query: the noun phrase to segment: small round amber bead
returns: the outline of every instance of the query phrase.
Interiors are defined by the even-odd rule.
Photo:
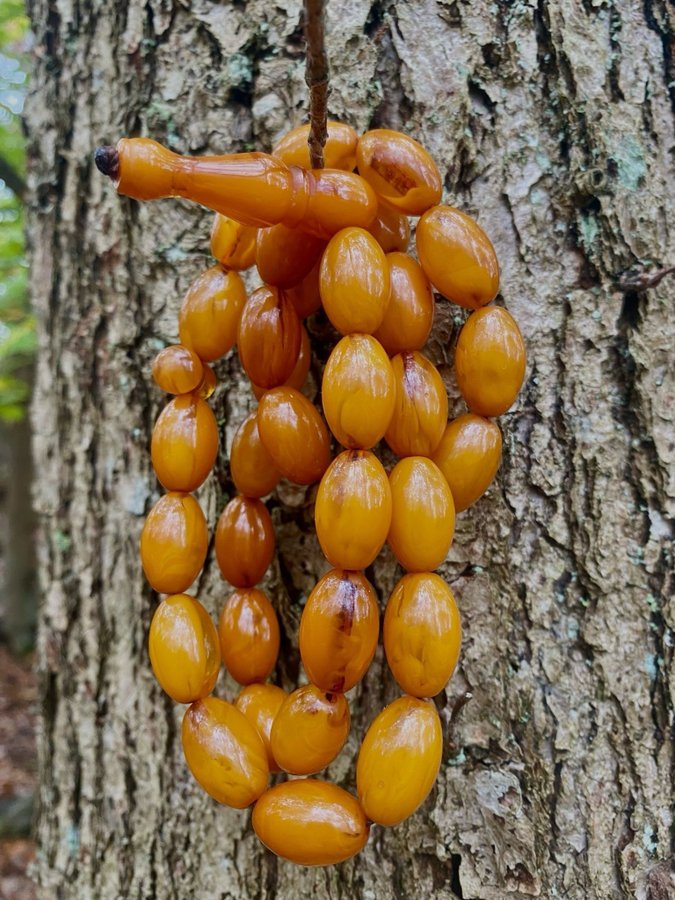
[[[271,747],[274,758],[281,769],[291,774],[306,775],[315,773],[323,769],[338,755],[349,735],[350,723],[349,705],[342,693],[325,693],[316,686],[309,684],[294,690],[285,701],[274,720],[271,733]]]
[[[258,230],[256,247],[256,265],[262,281],[267,285],[289,288],[301,282],[309,273],[320,258],[326,245],[325,241],[298,229],[288,227],[281,224]]]
[[[375,592],[365,576],[359,572],[334,569],[323,576],[312,591],[304,608],[300,624],[299,645],[303,665],[311,682],[323,690],[344,692],[352,688],[365,674],[375,653],[379,631],[379,611]]]
[[[386,707],[375,719],[364,737],[357,763],[357,790],[362,807],[368,819],[385,826],[395,826],[412,814],[424,802],[434,783],[440,766],[442,751],[442,731],[438,714],[432,702],[404,695]]]
[[[404,253],[407,249],[410,237],[410,225],[407,217],[381,204],[378,209],[378,213],[374,221],[367,230],[373,235],[386,254],[397,251]]]
[[[454,500],[456,512],[461,512],[473,504],[487,489],[493,480],[499,467],[501,457],[502,437],[498,426],[493,422],[481,416],[469,413],[461,416],[448,423],[443,436],[433,458],[447,480]]]
[[[242,685],[265,681],[276,664],[280,642],[279,626],[275,611],[265,594],[256,588],[235,590],[228,598],[219,617],[218,632],[223,663],[233,678]]]
[[[214,624],[204,607],[193,597],[183,594],[171,595],[157,606],[149,631],[149,652],[152,668],[159,684],[172,699],[179,703],[191,703],[210,694],[216,683],[220,665],[220,651],[217,632]]]
[[[151,444],[151,456],[154,469],[158,479],[167,490],[190,493],[202,484],[215,464],[218,450],[218,430],[215,417],[207,403],[194,394],[176,396],[164,409],[155,423]]]
[[[257,423],[257,412],[252,412],[239,428],[234,438],[230,455],[230,467],[232,479],[239,493],[247,497],[260,498],[273,491],[282,476],[260,440]]]
[[[182,741],[185,758],[189,768],[196,780],[207,793],[220,803],[242,810],[257,800],[266,789],[269,777],[266,752],[262,739],[247,718],[231,704],[213,697],[208,697],[192,704],[185,713],[182,725]]]
[[[257,228],[248,225],[244,225],[223,215],[216,214],[211,231],[211,254],[225,269],[239,271],[247,270],[255,263]]]
[[[327,422],[336,439],[344,446],[351,449],[370,449],[383,437],[392,417],[395,400],[395,384],[393,370],[386,352],[375,338],[367,334],[351,334],[342,338],[332,351],[324,370],[322,385],[322,398],[324,414]]]
[[[223,577],[236,587],[253,587],[262,579],[274,555],[275,537],[271,518],[265,506],[259,499],[237,496],[228,503],[222,513],[217,525],[215,537],[215,550],[218,563]]]
[[[203,366],[198,356],[190,349],[181,345],[169,345],[158,353],[152,364],[152,375],[155,382],[160,388],[168,393],[180,395],[188,393],[198,388],[203,376]]]
[[[141,534],[140,549],[142,565],[147,579],[156,592],[171,594],[179,594],[186,590],[193,582],[203,565],[208,547],[208,531],[205,517],[198,502],[189,494],[170,492],[161,497],[153,507],[147,517]]]
[[[435,288],[448,299],[466,308],[475,309],[489,303],[496,295],[499,289],[499,267],[496,255],[490,240],[474,219],[452,207],[440,205],[429,210],[421,217],[416,230],[416,241],[419,259],[423,269]]]
[[[304,386],[311,364],[311,345],[308,333],[304,326],[301,324],[301,340],[300,351],[294,368],[291,374],[286,381],[283,386],[292,387],[299,391]],[[256,399],[260,400],[265,392],[265,389],[255,384],[252,384],[252,389]]]
[[[320,274],[321,262],[320,258],[312,269],[301,282],[291,288],[287,289],[286,294],[291,301],[299,317],[302,319],[306,318],[321,308],[320,283]]]
[[[457,384],[471,412],[484,416],[499,416],[508,410],[516,399],[525,375],[526,353],[521,333],[513,317],[503,308],[492,306],[477,310],[470,315],[460,333],[456,347],[455,362]]]
[[[202,361],[213,361],[227,353],[236,342],[239,320],[247,298],[242,278],[235,272],[227,272],[218,264],[210,268],[196,279],[186,293],[179,315],[179,334],[182,343],[194,351]]]
[[[259,734],[264,743],[270,772],[276,772],[280,771],[272,754],[270,739],[272,725],[278,712],[288,695],[280,688],[271,684],[250,684],[242,689],[235,701],[235,707],[243,713]]]
[[[293,306],[284,293],[275,288],[264,286],[251,293],[241,315],[238,334],[238,352],[244,369],[253,383],[266,389],[282,385],[292,373],[297,361],[301,344],[301,324]]]
[[[212,396],[216,388],[217,380],[214,371],[208,364],[204,363],[203,366],[203,377],[196,391],[197,394],[200,398],[205,400]]]
[[[356,159],[356,146],[359,135],[347,124],[334,121],[327,121],[327,141],[323,148],[324,166],[328,168],[350,171],[354,170]],[[305,169],[311,169],[311,164],[308,143],[310,124],[304,124],[293,129],[277,142],[272,151],[272,155],[282,160],[288,165],[299,166]]]
[[[327,429],[319,413],[310,401],[295,388],[281,387],[266,392],[261,399],[258,411],[258,430],[263,444],[281,473],[296,484],[310,484],[320,479],[330,461],[330,443]]]
[[[384,618],[383,641],[388,663],[394,677],[404,691],[416,697],[432,697],[443,690],[455,670],[459,658],[462,635],[460,616],[451,590],[438,575],[431,573],[408,574],[398,582],[388,602]]]
[[[382,345],[388,354],[393,355],[406,350],[419,350],[426,344],[433,324],[434,314],[434,301],[430,283],[418,263],[406,254],[396,252],[387,254],[387,263],[389,267],[391,288],[390,300],[382,323],[374,335]]]
[[[396,384],[396,398],[394,412],[385,439],[392,450],[400,457],[415,455],[431,456],[439,444],[447,422],[448,408],[447,394],[441,376],[433,364],[422,353],[405,351],[393,357],[392,363]]]

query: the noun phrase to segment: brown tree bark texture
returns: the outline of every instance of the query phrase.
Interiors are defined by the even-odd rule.
[[[28,0],[37,42],[30,104],[32,289],[39,321],[40,355],[34,411],[42,589],[39,659],[43,701],[38,876],[44,897],[91,898],[503,898],[516,894],[554,898],[665,898],[673,895],[673,601],[671,542],[674,495],[673,278],[647,291],[621,290],[626,274],[675,264],[673,177],[675,80],[672,16],[664,0],[632,0],[328,2],[327,47],[332,71],[330,113],[362,130],[378,124],[407,130],[429,149],[442,168],[448,201],[477,216],[497,246],[503,270],[502,297],[521,325],[530,352],[526,383],[515,409],[503,418],[505,458],[496,484],[475,508],[460,516],[455,543],[443,571],[456,591],[466,633],[460,670],[439,700],[447,744],[438,784],[419,813],[396,829],[375,828],[361,857],[333,869],[304,870],[273,858],[257,844],[248,814],[222,808],[205,796],[186,771],[178,736],[181,714],[153,681],[145,646],[155,599],[142,577],[137,548],[144,515],[159,494],[149,461],[149,431],[165,399],[150,381],[150,359],[165,342],[176,339],[178,307],[189,282],[208,265],[209,213],[176,201],[140,205],[118,196],[93,167],[92,148],[130,134],[148,134],[190,154],[264,148],[306,116],[300,0],[229,2]],[[279,557],[266,581],[285,631],[278,677],[290,688],[298,677],[297,632],[302,603],[324,566],[311,526],[312,492],[282,488],[270,503],[279,536]],[[350,788],[363,727],[398,693],[380,651],[367,677],[352,695],[353,735],[326,776]],[[226,446],[253,400],[234,354],[218,365],[217,414]],[[453,346],[464,313],[442,301],[428,352],[446,376],[453,410],[462,411],[452,372]],[[200,495],[212,526],[232,489],[225,456]],[[211,556],[197,587],[201,600],[216,615],[227,591]],[[392,558],[384,553],[372,573],[383,600],[399,575]],[[453,705],[467,688],[474,695],[450,727]],[[235,686],[225,679],[218,690],[230,698]]]

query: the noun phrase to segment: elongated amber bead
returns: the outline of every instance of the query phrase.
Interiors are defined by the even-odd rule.
[[[229,596],[220,615],[218,630],[221,653],[224,665],[235,680],[244,685],[265,681],[272,671],[276,663],[280,641],[279,625],[275,611],[266,595],[258,589],[238,589]]]
[[[291,774],[304,775],[316,773],[324,768],[338,755],[349,735],[350,721],[349,706],[343,694],[326,692],[310,684],[297,689],[288,696],[275,718],[271,732],[271,747],[274,758],[281,769]]]
[[[255,263],[257,230],[255,227],[242,224],[225,216],[216,214],[212,227],[210,244],[212,256],[226,269],[230,270],[241,271],[248,269]]]
[[[182,395],[197,389],[203,377],[203,366],[198,356],[190,349],[181,345],[171,345],[164,348],[155,358],[152,365],[152,376],[159,387],[168,393]]]
[[[391,289],[389,303],[382,322],[374,335],[389,355],[393,355],[406,350],[410,351],[422,349],[427,341],[433,324],[434,314],[434,301],[430,283],[418,263],[406,254],[394,252],[386,254],[387,263],[389,268]]]
[[[447,394],[441,376],[433,364],[422,353],[405,351],[393,357],[392,363],[396,384],[396,398],[393,415],[384,438],[393,451],[400,457],[415,455],[431,456],[438,446],[447,422],[448,408]]]
[[[247,297],[242,279],[236,272],[227,272],[220,266],[213,266],[200,275],[188,289],[179,314],[179,333],[182,343],[196,353],[202,361],[214,361],[229,351],[236,341],[239,321]]]
[[[330,443],[327,429],[319,413],[310,401],[296,389],[289,387],[280,387],[269,391],[261,398],[258,410],[258,429],[263,444],[279,470],[286,477],[298,484],[311,484],[319,480],[330,462]]]
[[[499,467],[501,457],[502,439],[499,427],[493,422],[481,416],[469,413],[460,416],[448,423],[440,443],[433,456],[434,461],[445,476],[453,496],[456,512],[462,512],[482,496],[492,482]]]
[[[282,385],[292,373],[297,361],[301,344],[301,324],[293,305],[280,289],[263,286],[252,293],[243,310],[239,324],[238,337],[238,352],[244,369],[253,383],[266,389]]]
[[[354,129],[349,125],[335,121],[327,121],[327,141],[323,148],[324,162],[324,167],[349,171],[354,170],[356,159],[356,147],[358,136]],[[310,124],[304,124],[293,129],[281,138],[273,148],[272,155],[281,159],[288,165],[299,166],[306,169],[311,169],[308,141],[310,128]]]
[[[380,205],[375,219],[368,229],[380,245],[386,254],[397,251],[404,253],[407,249],[410,237],[410,226],[407,216],[383,205]]]
[[[282,476],[260,440],[257,424],[257,412],[252,412],[239,428],[234,438],[230,455],[230,469],[232,478],[237,489],[242,495],[253,498],[260,498],[273,491]]]
[[[299,391],[305,383],[311,364],[312,355],[309,336],[305,327],[301,324],[301,337],[300,350],[293,370],[282,386],[291,387]],[[253,383],[251,386],[256,399],[260,400],[267,389]]]
[[[274,530],[270,516],[265,506],[259,499],[237,496],[227,504],[218,521],[215,537],[215,551],[219,567],[224,578],[237,588],[253,587],[262,579],[274,555],[275,543]]]
[[[203,483],[213,467],[217,456],[218,446],[218,430],[215,417],[209,405],[192,393],[176,397],[165,407],[154,426],[151,444],[151,458],[156,475],[163,486],[170,491],[192,492]]]
[[[301,282],[309,273],[322,255],[326,242],[297,228],[289,228],[283,225],[276,225],[258,231],[256,246],[256,265],[261,278],[265,284],[282,288],[289,288]]]
[[[288,696],[284,690],[272,684],[258,684],[254,683],[243,688],[235,701],[235,707],[243,713],[256,730],[263,741],[267,755],[267,759],[270,772],[276,772],[281,771],[272,754],[270,738],[272,725],[279,710]]]
[[[146,519],[141,535],[140,544],[141,561],[147,579],[156,592],[171,594],[179,594],[186,590],[193,582],[203,565],[208,547],[208,531],[205,517],[198,502],[189,494],[170,492],[161,497],[152,508]]]

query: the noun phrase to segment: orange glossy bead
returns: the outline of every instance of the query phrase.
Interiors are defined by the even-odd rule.
[[[493,422],[480,416],[469,413],[461,416],[448,423],[440,443],[433,456],[434,461],[445,476],[453,496],[456,512],[461,512],[473,504],[487,489],[492,482],[500,465],[502,444],[502,437],[499,427]]]
[[[208,547],[208,531],[205,517],[198,502],[189,494],[171,492],[164,495],[156,502],[147,517],[141,534],[140,549],[142,565],[147,579],[156,592],[171,594],[178,594],[186,590],[193,582],[203,565]]]
[[[283,689],[271,684],[251,684],[243,688],[235,701],[235,707],[243,713],[256,730],[263,741],[267,755],[267,759],[270,772],[276,772],[281,771],[272,756],[270,738],[272,725],[278,712],[288,695]]]
[[[369,226],[368,230],[375,238],[386,254],[397,251],[402,253],[406,251],[409,243],[410,235],[410,225],[407,217],[381,204],[378,208],[378,213],[373,223]]]
[[[243,224],[220,214],[216,214],[212,227],[210,244],[212,256],[225,268],[229,270],[242,271],[248,269],[255,263],[257,230],[255,227]]]
[[[186,394],[196,389],[202,381],[203,375],[203,366],[198,356],[188,348],[181,345],[171,345],[164,348],[155,358],[152,365],[152,375],[154,380],[161,389],[172,394]]]
[[[355,449],[370,449],[381,439],[390,423],[394,408],[396,390],[393,370],[386,352],[375,338],[367,334],[351,334],[342,338],[332,351],[324,370],[322,385],[322,400],[324,413],[327,422],[336,439],[345,447]]]
[[[370,665],[376,649],[379,631],[379,610],[376,595],[369,581],[359,572],[334,569],[323,576],[312,591],[303,610],[300,626],[299,645],[303,665],[310,681],[323,690],[346,692],[362,678]]]
[[[245,306],[239,323],[238,340],[238,350],[242,365],[252,382],[266,389],[282,385],[292,373],[297,361],[301,344],[301,324],[293,306],[284,293],[275,288],[263,286],[252,293]]]
[[[215,537],[215,550],[218,563],[223,577],[236,587],[252,587],[262,579],[274,555],[275,537],[271,518],[265,506],[259,499],[237,496],[228,503],[222,513],[217,525]]]
[[[165,692],[177,703],[191,703],[210,694],[216,683],[220,665],[220,651],[217,632],[214,624],[204,607],[194,598],[184,594],[170,596],[157,607],[149,630],[149,653],[152,667],[157,680]]]
[[[416,241],[419,260],[427,276],[435,288],[448,299],[464,307],[474,309],[489,303],[496,295],[499,289],[499,266],[494,249],[488,237],[475,220],[453,207],[441,205],[429,210],[421,217],[416,230]]]
[[[260,440],[257,423],[257,412],[252,412],[238,429],[233,441],[230,457],[230,469],[232,478],[237,489],[242,495],[253,498],[259,498],[271,492],[275,487],[282,476]]]
[[[442,755],[442,732],[439,716],[432,702],[404,695],[386,707],[375,719],[364,737],[357,763],[357,789],[362,807],[368,819],[386,826],[396,825],[414,813],[427,797],[437,777]]]
[[[316,686],[309,684],[292,691],[276,715],[271,732],[271,747],[274,758],[281,769],[292,774],[304,775],[316,773],[324,768],[338,755],[349,735],[350,723],[349,705],[342,693],[325,693]]]
[[[405,351],[393,357],[392,362],[396,383],[396,401],[390,425],[385,435],[386,442],[399,457],[415,455],[431,456],[438,446],[447,422],[448,408],[447,394],[441,376],[433,364],[422,353]]]
[[[247,297],[242,279],[236,272],[227,272],[219,265],[210,268],[196,279],[186,293],[179,315],[179,334],[182,343],[194,351],[202,361],[212,361],[218,359],[229,351],[236,341],[239,321]]]
[[[200,398],[205,400],[212,396],[217,386],[217,380],[213,369],[205,363],[203,365],[203,377],[196,391],[197,394]]]
[[[433,324],[434,314],[434,301],[430,283],[418,263],[404,253],[395,252],[387,254],[387,263],[389,267],[391,288],[390,300],[382,323],[374,335],[389,355],[393,355],[406,350],[419,350],[426,344]]]
[[[470,315],[460,333],[455,352],[455,365],[457,384],[471,412],[484,416],[499,416],[508,410],[516,399],[524,378],[526,365],[526,353],[523,339],[517,324],[511,315],[503,308],[491,306],[476,311]]]
[[[158,479],[167,490],[186,492],[191,492],[201,485],[214,466],[218,450],[218,430],[215,417],[207,403],[194,394],[176,396],[164,409],[157,420],[152,433],[151,450],[152,463]]]
[[[301,282],[309,273],[322,255],[326,242],[298,229],[280,225],[258,230],[256,246],[256,265],[262,281],[267,285],[289,288]]]
[[[258,428],[261,440],[281,474],[298,484],[310,484],[319,480],[330,462],[330,447],[328,431],[319,413],[310,401],[295,388],[281,387],[269,391],[261,398],[258,410]]]
[[[324,167],[349,171],[354,170],[356,159],[356,146],[359,135],[347,124],[334,121],[327,121],[328,138],[323,148]],[[272,151],[272,155],[281,159],[288,165],[300,166],[305,169],[311,169],[310,155],[308,144],[310,125],[304,124],[293,129],[277,142]]]
[[[213,697],[208,697],[192,704],[185,713],[182,725],[182,743],[187,764],[196,780],[207,793],[220,803],[242,810],[257,800],[266,789],[269,777],[266,752],[263,742],[254,727],[243,714],[231,704]]]
[[[392,498],[392,517],[387,541],[402,566],[409,571],[420,572],[435,570],[445,559],[453,539],[455,522],[455,512],[453,498],[445,478],[440,470],[431,460],[424,457],[407,457],[396,465],[389,476]]]
[[[436,165],[427,151],[416,141],[402,133],[386,129],[374,129],[363,134],[357,143],[357,163],[359,174],[369,182],[375,191],[381,204],[391,206],[399,213],[418,216],[440,201],[442,186],[440,174]]]
[[[379,328],[383,320],[389,300],[390,289],[389,270],[384,252],[373,236],[362,228],[347,228],[337,233],[330,241],[322,257],[320,273],[320,291],[322,304],[328,317],[337,330],[343,334],[350,334],[356,332],[371,334]]]
[[[334,567],[352,570],[364,569],[373,562],[383,545],[390,527],[392,511],[391,491],[386,473],[380,462],[371,452],[352,450],[340,453],[329,467],[319,485],[315,508],[315,524],[318,540],[325,555]]]
[[[294,388],[299,391],[304,385],[310,368],[312,355],[309,336],[304,326],[301,325],[301,340],[300,351],[294,369],[284,384],[285,386]],[[252,389],[256,399],[260,400],[267,390],[255,384],[252,384]]]
[[[280,642],[280,635],[277,616],[265,593],[255,588],[235,590],[228,598],[220,615],[218,629],[222,659],[227,670],[236,681],[244,685],[265,681],[276,665]]]
[[[320,283],[320,277],[321,259],[319,259],[313,268],[303,279],[300,283],[288,289],[286,293],[293,305],[299,317],[303,319],[306,318],[321,308]]]

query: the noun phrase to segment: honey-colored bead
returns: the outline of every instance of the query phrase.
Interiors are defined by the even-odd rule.
[[[381,204],[375,219],[367,230],[373,235],[386,254],[397,251],[402,253],[406,251],[409,243],[410,235],[410,225],[407,217]]]
[[[395,384],[393,370],[386,352],[375,338],[367,334],[352,334],[343,337],[333,350],[324,369],[322,385],[322,398],[324,414],[328,424],[335,437],[343,446],[353,449],[370,449],[383,437],[392,417],[395,400]]]
[[[488,237],[475,220],[453,207],[441,205],[429,210],[421,217],[416,230],[416,241],[419,260],[427,276],[435,288],[448,299],[466,308],[476,309],[490,302],[496,295],[499,289],[499,266],[494,249]]]
[[[391,491],[386,473],[380,462],[371,452],[352,450],[340,453],[328,468],[319,486],[315,508],[315,524],[318,540],[325,555],[334,567],[352,570],[364,569],[373,562],[383,545],[390,527],[392,511]]]
[[[215,537],[215,550],[218,563],[223,577],[233,585],[240,588],[252,587],[262,579],[274,555],[275,543],[274,531],[270,515],[261,500],[239,496],[232,499],[226,506],[221,515],[217,525]]]
[[[300,351],[294,368],[290,375],[283,386],[292,387],[299,391],[303,387],[310,369],[311,361],[311,346],[309,336],[305,327],[301,325],[301,340]],[[252,383],[252,389],[256,399],[260,400],[266,391],[266,389]]]
[[[256,265],[262,281],[267,285],[289,288],[299,283],[307,276],[319,259],[326,245],[326,242],[303,231],[283,225],[276,225],[258,231],[256,246]]]
[[[253,498],[260,498],[273,491],[282,476],[260,440],[257,423],[257,412],[253,412],[246,419],[235,434],[230,455],[230,469],[232,478],[237,489],[242,495]]]
[[[217,380],[214,371],[208,364],[204,363],[203,366],[203,376],[196,392],[200,398],[205,400],[212,396],[217,386]]]
[[[347,124],[334,121],[327,121],[327,141],[323,148],[324,166],[328,168],[350,171],[354,170],[356,159],[356,146],[359,135]],[[288,165],[300,166],[305,169],[311,169],[311,164],[308,143],[310,124],[304,124],[293,129],[277,142],[272,151],[272,155],[283,160]]]
[[[208,531],[205,517],[198,502],[189,494],[171,492],[164,495],[156,502],[147,517],[141,534],[140,551],[142,564],[147,580],[156,592],[171,594],[179,594],[186,590],[193,582],[203,565],[208,547]]]
[[[299,317],[302,319],[306,318],[321,308],[320,283],[320,277],[321,259],[319,259],[312,269],[303,279],[299,284],[287,289],[286,294],[291,301]]]
[[[399,456],[431,456],[439,444],[447,421],[448,405],[446,390],[439,372],[425,356],[418,352],[405,351],[393,357],[392,363],[396,384],[396,397],[394,411],[385,439],[392,450]]]
[[[274,758],[281,769],[291,774],[306,775],[315,773],[323,769],[338,755],[349,735],[350,723],[349,705],[342,693],[324,693],[316,686],[309,684],[297,689],[290,694],[275,717],[271,732],[271,747]]]
[[[362,228],[346,228],[339,232],[330,240],[322,258],[320,273],[320,290],[321,300],[326,314],[336,329],[344,335],[357,332],[371,334],[379,328],[383,320],[389,300],[390,289],[389,270],[384,252],[374,237]]]
[[[204,607],[194,598],[184,594],[170,596],[157,607],[149,630],[149,652],[152,668],[159,684],[172,699],[179,703],[191,703],[210,694],[215,685],[220,665],[220,651],[217,632],[214,624]]]
[[[247,718],[231,704],[213,697],[208,697],[192,704],[185,713],[182,725],[182,741],[185,758],[191,772],[203,789],[219,803],[239,809],[245,808],[257,800],[266,789],[269,777],[266,752],[262,739]]]
[[[276,664],[280,641],[279,625],[275,611],[266,595],[256,588],[235,590],[228,598],[220,615],[218,629],[222,659],[227,670],[236,681],[244,685],[265,681]]]
[[[392,498],[392,514],[388,543],[401,565],[410,572],[422,572],[434,570],[446,559],[454,534],[455,516],[453,498],[446,480],[438,467],[431,460],[424,457],[407,457],[396,465],[389,476]]]
[[[210,268],[196,279],[186,293],[179,315],[179,333],[181,342],[195,352],[201,360],[209,362],[218,359],[229,351],[236,341],[239,321],[247,297],[242,279],[235,271],[226,272],[219,264]]]
[[[438,575],[431,573],[408,574],[399,581],[391,595],[385,613],[383,631],[383,642],[388,663],[394,677],[404,691],[416,697],[432,697],[442,691],[454,672],[459,659],[462,635],[460,616],[451,590]]]
[[[359,174],[368,181],[376,193],[381,205],[388,205],[398,212],[407,215],[419,216],[440,201],[442,185],[439,171],[429,153],[416,141],[402,133],[386,129],[374,129],[363,134],[357,143],[357,163]]]
[[[266,389],[282,385],[291,374],[297,362],[301,343],[301,324],[293,306],[283,293],[276,288],[264,286],[252,293],[243,310],[239,325],[238,340],[238,350],[242,366],[253,383]]]
[[[376,595],[370,583],[360,572],[333,569],[323,576],[313,589],[303,610],[300,626],[299,645],[303,665],[310,681],[323,690],[345,692],[352,688],[363,676],[370,665],[376,649],[379,631],[379,612]]]
[[[433,456],[433,461],[437,464],[447,481],[454,499],[456,512],[462,512],[482,496],[492,482],[500,465],[502,445],[502,437],[499,427],[493,422],[480,416],[469,413],[461,416],[448,423],[440,443]]]
[[[218,450],[218,430],[215,417],[208,404],[192,393],[175,397],[163,410],[154,426],[151,444],[152,463],[158,479],[167,490],[190,493],[201,485],[214,466]]]
[[[188,348],[181,345],[169,345],[158,353],[152,364],[152,377],[160,388],[168,393],[180,395],[188,393],[198,388],[203,376],[203,366],[198,356]]]
[[[278,712],[288,695],[280,688],[271,684],[251,684],[243,688],[235,701],[235,707],[243,713],[256,730],[263,741],[265,748],[270,772],[276,772],[280,770],[272,754],[270,738],[272,725]]]
[[[258,410],[258,430],[263,444],[281,473],[296,484],[311,484],[319,480],[330,462],[330,446],[328,432],[323,420],[313,404],[296,389],[288,387],[281,387],[269,391],[261,398]]]
[[[437,777],[442,755],[442,732],[439,716],[432,702],[408,696],[403,696],[387,706],[375,719],[365,735],[357,762],[357,790],[362,807],[368,819],[384,826],[395,826],[414,813],[427,797]]]
[[[390,300],[382,323],[374,335],[390,356],[406,350],[419,350],[426,344],[433,324],[434,314],[434,301],[430,283],[418,263],[406,254],[396,252],[387,254],[391,285]]]
[[[511,407],[517,396],[524,378],[526,365],[526,352],[521,333],[513,317],[503,308],[491,306],[476,311],[470,315],[460,333],[455,352],[455,365],[457,384],[471,412],[488,417],[501,415]]]
[[[211,232],[211,254],[223,267],[229,270],[242,271],[248,269],[255,263],[256,249],[257,228],[244,224],[216,213]]]

